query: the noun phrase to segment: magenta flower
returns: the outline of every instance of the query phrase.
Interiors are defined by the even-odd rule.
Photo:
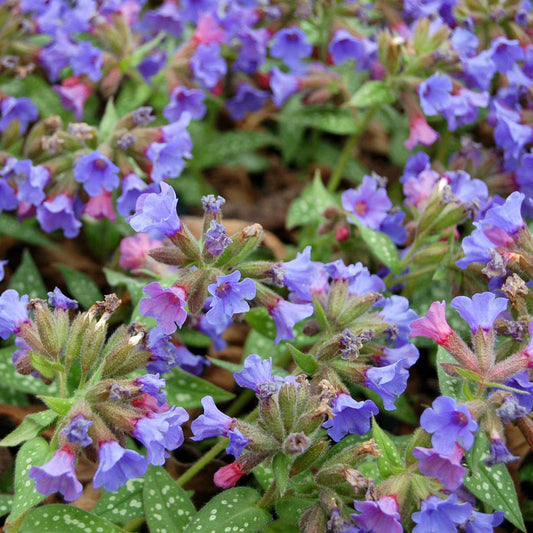
[[[187,295],[183,287],[175,286],[169,288],[163,289],[159,282],[152,282],[145,287],[143,292],[150,297],[141,299],[140,304],[140,311],[143,316],[154,317],[157,321],[158,326],[164,334],[169,335],[175,332],[178,326],[181,328],[187,316],[187,312],[185,309]]]
[[[227,489],[235,486],[239,479],[247,474],[237,462],[234,462],[226,466],[220,468],[214,475],[214,482],[216,486],[220,488]]]
[[[377,501],[353,501],[355,509],[362,514],[352,514],[351,516],[362,529],[364,531],[369,531],[393,533],[402,533],[403,529],[400,522],[401,517],[396,499],[392,496],[383,496]]]
[[[434,400],[431,408],[427,408],[422,414],[420,421],[422,428],[432,435],[431,441],[434,448],[437,452],[444,454],[452,454],[456,449],[456,443],[466,450],[470,449],[474,442],[474,434],[478,428],[478,424],[474,421],[470,412],[466,406],[457,403],[456,400],[447,396],[441,396]]]
[[[125,449],[117,441],[109,441],[101,443],[98,452],[99,460],[99,464],[93,480],[93,486],[96,488],[103,487],[106,491],[115,492],[129,480],[135,478],[143,476],[146,472],[148,465],[146,458],[134,451]]]
[[[56,451],[51,460],[39,467],[34,466],[30,469],[29,478],[35,479],[35,489],[41,494],[49,495],[57,492],[61,493],[65,500],[69,502],[77,500],[82,495],[83,487],[76,476],[75,467],[75,458],[68,445],[64,446]]]
[[[427,122],[423,116],[419,115],[409,121],[410,131],[410,135],[404,144],[407,149],[411,150],[419,143],[425,146],[431,146],[440,136]]]
[[[460,465],[464,454],[462,447],[456,445],[455,451],[450,454],[441,454],[434,450],[420,447],[413,448],[413,456],[419,460],[419,468],[420,472],[427,476],[437,478],[444,486],[446,490],[451,491],[458,489],[461,484],[467,469]]]
[[[410,325],[411,328],[410,337],[421,336],[431,338],[439,344],[445,347],[449,345],[449,339],[453,332],[446,320],[445,311],[446,305],[445,300],[441,302],[433,302],[430,307],[426,316],[414,320]]]

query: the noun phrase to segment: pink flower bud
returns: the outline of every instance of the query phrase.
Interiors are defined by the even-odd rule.
[[[242,470],[241,465],[236,462],[230,464],[219,469],[214,475],[214,481],[215,485],[221,488],[225,489],[229,488],[234,487],[241,477],[247,473]]]

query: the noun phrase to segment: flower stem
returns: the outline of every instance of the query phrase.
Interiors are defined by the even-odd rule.
[[[329,192],[335,192],[344,174],[345,169],[360,138],[362,133],[364,132],[376,110],[376,107],[372,107],[364,114],[362,120],[359,124],[358,131],[350,135],[347,140],[342,151],[339,161],[328,183],[327,188]]]
[[[201,457],[187,470],[175,481],[181,487],[207,466],[211,460],[212,460],[227,447],[228,439],[224,438],[216,443],[208,452]]]
[[[273,504],[276,495],[277,489],[277,484],[274,479],[270,486],[261,499],[257,502],[256,507],[267,509]]]

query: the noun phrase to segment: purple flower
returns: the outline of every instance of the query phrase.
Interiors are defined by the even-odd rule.
[[[203,208],[206,213],[208,212],[212,214],[213,216],[217,215],[220,211],[222,207],[226,202],[224,198],[220,196],[214,196],[213,194],[209,194],[202,197],[201,199]]]
[[[273,93],[272,98],[274,103],[278,108],[282,107],[284,103],[287,99],[298,91],[299,87],[299,80],[296,75],[282,72],[278,67],[273,67],[270,71],[270,87]]]
[[[375,307],[382,307],[379,313],[391,326],[392,337],[394,338],[396,347],[398,347],[409,342],[409,335],[411,331],[411,326],[418,317],[417,313],[413,310],[409,308],[409,302],[406,297],[394,295],[378,302]]]
[[[278,343],[282,340],[289,340],[294,338],[293,328],[295,324],[306,318],[310,317],[314,313],[314,308],[312,304],[298,304],[292,303],[280,298],[275,305],[271,306],[268,310],[276,325],[277,332],[274,344]]]
[[[218,3],[218,0],[181,0],[180,4],[181,6],[181,13],[183,19],[189,22],[196,23],[199,17],[204,13],[209,12],[215,9]]]
[[[71,239],[77,236],[80,231],[81,223],[76,217],[74,210],[74,202],[71,197],[64,194],[58,194],[55,198],[40,205],[37,209],[37,219],[43,230],[49,233],[57,229],[62,229],[66,237]]]
[[[266,28],[252,29],[247,28],[239,33],[239,39],[242,44],[237,58],[234,64],[234,68],[242,71],[247,74],[254,74],[264,62],[266,58],[266,47],[271,35]]]
[[[216,256],[221,255],[228,245],[232,243],[232,239],[227,236],[225,227],[214,220],[211,220],[209,229],[207,231],[204,235],[204,242],[205,250],[210,254]]]
[[[239,457],[242,452],[246,447],[248,445],[249,441],[242,433],[239,429],[233,428],[228,432],[229,442],[227,448],[227,453],[232,454],[235,458]]]
[[[129,173],[122,181],[122,195],[116,200],[117,210],[122,216],[126,217],[135,211],[135,207],[137,200],[141,194],[147,190],[149,186],[138,176],[134,173]],[[149,192],[155,192],[153,189]]]
[[[413,456],[419,460],[418,468],[422,474],[436,478],[443,484],[446,490],[450,491],[454,491],[459,488],[466,472],[466,469],[461,464],[464,452],[457,444],[455,450],[452,454],[441,454],[432,449],[417,447],[413,449]]]
[[[490,444],[490,449],[489,456],[484,460],[485,466],[491,467],[497,464],[505,464],[519,460],[520,458],[511,454],[504,442],[498,435],[491,437]]]
[[[76,501],[82,495],[83,487],[76,476],[75,467],[75,457],[68,446],[65,446],[57,450],[51,460],[39,467],[34,466],[30,469],[29,478],[35,479],[35,489],[41,494],[49,495],[59,491],[67,502]]]
[[[421,503],[421,511],[412,514],[412,519],[418,525],[413,529],[413,533],[456,533],[457,527],[468,519],[472,511],[472,506],[468,503],[457,503],[457,494],[452,494],[445,500],[435,496],[430,496]]]
[[[204,103],[204,92],[198,89],[189,89],[184,86],[176,86],[172,91],[170,95],[170,102],[163,110],[164,117],[170,122],[174,122],[178,120],[184,112],[190,113],[191,117],[196,120],[199,120],[203,118],[206,112],[206,107]]]
[[[180,37],[183,31],[183,23],[180,16],[180,12],[175,2],[171,0],[166,0],[159,8],[146,11],[146,12],[142,20],[142,26],[148,30],[154,32],[166,31],[167,32],[174,37]]]
[[[173,406],[170,410],[160,413],[153,413],[148,417],[144,417],[137,420],[132,435],[145,446],[148,452],[148,462],[154,465],[163,465],[167,456],[165,450],[175,450],[183,444],[184,438],[183,431],[181,425],[189,419],[189,415],[184,408]]]
[[[3,211],[10,211],[16,209],[18,205],[18,201],[17,196],[13,188],[0,176],[0,213]]]
[[[477,47],[479,43],[479,40],[475,33],[461,27],[457,27],[453,32],[451,40],[452,47],[458,52],[461,59],[463,60],[472,57],[476,54]]]
[[[63,32],[60,31],[56,33],[54,41],[49,46],[43,47],[39,53],[38,59],[46,72],[50,81],[54,81],[58,80],[61,72],[69,63],[69,58],[77,52],[77,45],[71,41],[69,37]]]
[[[216,283],[208,285],[208,291],[213,297],[208,311],[205,317],[212,323],[217,323],[227,317],[231,318],[235,313],[244,313],[250,310],[249,304],[244,300],[252,300],[256,294],[256,286],[253,280],[246,278],[240,282],[241,275],[239,271],[235,271],[227,276],[217,276]]]
[[[257,393],[260,393],[263,386],[267,385],[267,387],[275,384],[274,378],[272,374],[272,358],[266,359],[262,359],[258,354],[251,354],[244,360],[244,370],[233,374],[236,382],[239,386],[253,390]]]
[[[371,420],[372,416],[378,414],[379,410],[373,401],[369,400],[361,401],[356,401],[348,394],[339,394],[332,402],[332,411],[333,417],[326,421],[322,427],[328,429],[328,434],[335,442],[339,442],[348,434],[364,435],[370,428]]]
[[[496,67],[492,58],[492,54],[490,50],[483,50],[477,55],[464,61],[463,68],[466,80],[469,86],[481,90],[487,90],[490,86],[491,81],[496,71]]]
[[[152,142],[146,151],[146,156],[153,164],[150,176],[154,182],[159,183],[168,178],[175,178],[180,176],[185,166],[185,160],[192,157],[190,150],[192,148],[188,134],[185,129],[186,136],[177,136],[173,137],[167,142],[162,143],[156,142]]]
[[[29,300],[28,295],[19,296],[18,292],[13,289],[8,289],[0,295],[0,338],[5,340],[13,333],[18,333],[22,324],[28,321],[28,314],[27,307]]]
[[[533,128],[529,125],[520,123],[521,117],[520,113],[509,108],[495,100],[493,104],[496,120],[496,126],[494,130],[494,139],[497,145],[504,150],[506,158],[518,161],[523,151],[525,145],[529,143],[533,140]]]
[[[38,109],[30,98],[17,98],[10,96],[8,96],[1,101],[0,108],[0,131],[5,132],[8,126],[14,121],[18,121],[19,125],[19,135],[23,135],[26,131],[30,122],[37,120],[39,113]]]
[[[150,395],[156,399],[159,405],[163,405],[166,401],[165,386],[165,379],[161,379],[158,374],[147,374],[137,378],[135,381],[135,384],[140,387],[140,392]]]
[[[83,447],[89,446],[94,440],[89,436],[88,431],[89,427],[93,425],[92,421],[85,418],[81,413],[72,418],[68,426],[61,430],[61,434],[65,435],[67,442],[79,445]]]
[[[403,529],[400,522],[401,517],[396,499],[392,496],[387,495],[380,498],[376,501],[353,501],[355,509],[362,514],[352,514],[351,516],[362,529],[361,531],[391,533],[402,533]]]
[[[383,403],[386,410],[393,410],[396,408],[394,403],[396,398],[400,396],[405,390],[409,374],[407,368],[409,364],[407,360],[402,359],[393,364],[383,367],[372,367],[367,370],[365,376],[365,386],[378,393],[383,400]]]
[[[90,196],[96,196],[100,194],[105,190],[112,191],[119,186],[120,181],[118,176],[119,168],[115,165],[104,155],[98,149],[93,152],[78,158],[74,166],[74,176],[76,181],[83,184],[84,188]]]
[[[447,396],[441,396],[434,400],[431,408],[427,408],[421,416],[420,423],[423,429],[432,435],[431,442],[436,451],[443,454],[450,454],[454,452],[456,443],[466,450],[470,449],[474,442],[474,434],[478,428],[478,424],[474,421],[470,412],[466,406],[457,403],[456,400]]]
[[[475,334],[480,327],[486,332],[493,328],[495,320],[503,313],[507,310],[508,302],[507,298],[497,298],[493,293],[487,292],[474,294],[472,298],[464,296],[459,296],[453,299],[451,303],[452,307],[457,310],[462,319],[468,323],[473,334]]]
[[[187,372],[198,376],[202,374],[204,367],[210,364],[209,360],[202,356],[193,354],[184,346],[176,346],[176,356],[175,361],[181,369]]]
[[[484,217],[480,222],[483,226],[486,235],[498,246],[502,245],[502,239],[498,233],[497,229],[503,230],[507,235],[512,237],[517,234],[519,230],[525,227],[525,223],[521,213],[522,205],[525,195],[516,191],[507,197],[503,205],[498,205],[489,209]],[[497,228],[495,231],[493,228]]]
[[[311,260],[311,246],[306,246],[302,252],[298,252],[295,259],[287,262],[281,263],[279,267],[273,267],[279,269],[283,277],[282,282],[289,289],[291,300],[300,303],[312,301],[312,297],[310,287],[313,282],[317,277],[318,273],[316,267]]]
[[[181,328],[187,316],[187,312],[185,308],[187,296],[185,290],[179,286],[174,286],[163,289],[159,282],[152,282],[145,287],[143,292],[150,297],[141,299],[139,306],[140,311],[143,316],[154,317],[157,321],[157,325],[164,334],[169,335],[175,332],[178,326]]]
[[[53,291],[47,293],[48,297],[48,301],[50,305],[57,309],[61,309],[65,310],[78,308],[78,302],[65,296],[59,288],[55,287]]]
[[[2,281],[3,280],[5,276],[5,272],[4,267],[8,264],[8,260],[0,260],[0,281]]]
[[[501,511],[496,511],[492,514],[487,514],[475,511],[473,511],[467,522],[461,525],[465,533],[493,533],[495,527],[501,524],[504,519],[505,512]]]
[[[154,374],[162,374],[169,371],[174,367],[178,365],[177,358],[178,355],[177,348],[172,342],[170,337],[166,335],[156,326],[150,330],[149,341],[148,348],[151,354],[150,361],[146,367],[147,371]]]
[[[199,441],[211,437],[222,436],[226,436],[234,426],[235,420],[221,412],[216,406],[211,396],[205,396],[201,401],[204,411],[205,412],[192,422],[191,429],[193,436],[190,440]]]
[[[442,108],[448,106],[450,102],[451,96],[450,94],[453,88],[452,81],[448,75],[436,73],[420,84],[418,88],[418,94],[420,98],[420,103],[423,110],[426,115],[429,116],[437,115]]]
[[[256,111],[262,108],[268,99],[268,93],[264,91],[255,88],[247,83],[243,83],[238,86],[235,96],[230,99],[226,102],[226,106],[234,120],[241,120],[250,112]]]
[[[388,212],[392,208],[392,203],[388,197],[386,189],[379,186],[377,180],[369,176],[365,176],[361,185],[356,189],[351,189],[347,190],[342,193],[342,204],[344,209],[351,213],[369,228],[377,230],[386,217]],[[347,221],[351,222],[350,217]]]
[[[533,408],[533,384],[529,379],[529,375],[527,370],[525,370],[516,374],[504,383],[508,386],[524,391],[527,394],[513,393],[519,404],[521,406],[529,413]],[[530,340],[525,350],[529,354],[531,353],[533,340],[533,323],[530,321],[528,328],[530,332]]]
[[[48,169],[40,165],[33,166],[31,160],[16,161],[10,170],[9,175],[13,176],[17,184],[17,197],[20,202],[24,202],[36,206],[40,205],[45,198],[45,194],[43,190],[50,180],[50,174]]]
[[[491,44],[490,51],[492,55],[492,59],[499,73],[507,73],[512,69],[517,61],[521,61],[524,57],[524,53],[520,45],[518,40],[510,40],[500,36],[493,40]]]
[[[140,195],[136,204],[136,211],[134,215],[129,217],[128,221],[134,230],[138,232],[145,232],[151,230],[158,230],[166,236],[171,237],[175,235],[181,228],[181,221],[177,215],[176,208],[178,201],[174,189],[166,183],[160,182],[161,193],[145,193]]]
[[[80,75],[85,74],[91,81],[96,82],[102,77],[103,55],[101,50],[87,41],[83,41],[79,45],[74,53],[69,58],[70,65],[75,75]]]
[[[190,62],[191,69],[196,79],[209,89],[213,88],[218,82],[227,72],[227,66],[225,61],[220,54],[221,49],[218,43],[200,44],[197,48]]]
[[[270,53],[272,57],[283,60],[285,64],[294,69],[300,69],[302,65],[300,60],[310,56],[312,52],[312,47],[308,42],[305,34],[299,27],[291,27],[282,29],[275,34],[270,45]]]
[[[358,39],[346,30],[340,29],[335,32],[328,49],[334,64],[340,64],[351,59],[357,59],[363,54],[363,47],[359,39]]]
[[[98,452],[99,462],[98,468],[93,479],[93,487],[97,488],[102,487],[106,490],[112,492],[116,491],[130,479],[141,477],[146,473],[148,465],[146,458],[134,451],[125,449],[117,441],[108,441],[101,443]]]

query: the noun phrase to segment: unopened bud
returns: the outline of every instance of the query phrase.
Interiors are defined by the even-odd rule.
[[[285,442],[283,448],[283,452],[288,455],[301,454],[305,453],[308,448],[310,443],[310,439],[304,433],[301,432],[297,433],[290,433]]]
[[[299,524],[299,528],[302,533],[324,533],[326,530],[327,517],[320,504],[315,504],[306,511],[301,518]]]

